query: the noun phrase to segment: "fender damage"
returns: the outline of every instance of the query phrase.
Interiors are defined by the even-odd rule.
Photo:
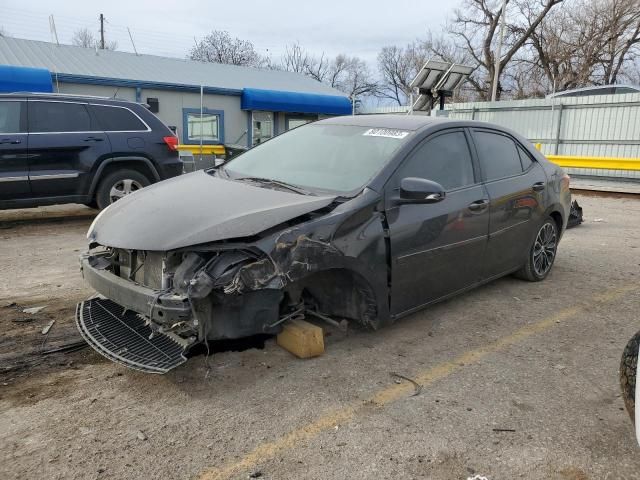
[[[276,334],[282,327],[281,318],[301,307],[361,323],[374,328],[388,320],[386,251],[382,225],[382,215],[375,210],[376,193],[368,192],[349,202],[356,202],[346,209],[339,201],[319,202],[313,197],[312,210],[299,215],[299,201],[287,219],[256,233],[185,246],[165,251],[106,245],[99,243],[102,220],[97,222],[89,233],[92,249],[80,258],[84,278],[102,297],[85,302],[78,307],[77,321],[80,332],[99,353],[130,367],[156,373],[163,373],[186,361],[186,352],[196,344],[212,340],[238,338],[258,334]],[[262,191],[300,198],[296,195],[258,188]],[[245,221],[241,228],[248,229]]]

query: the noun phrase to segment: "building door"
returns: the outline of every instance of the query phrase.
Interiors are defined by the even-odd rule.
[[[252,146],[255,146],[273,137],[274,133],[274,114],[271,112],[256,111],[252,113],[252,127],[253,131],[252,142]]]

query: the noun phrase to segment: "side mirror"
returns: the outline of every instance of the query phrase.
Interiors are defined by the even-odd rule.
[[[214,160],[214,167],[219,167],[225,163],[225,159],[216,156]]]
[[[412,177],[408,177],[401,180],[400,185],[400,200],[404,203],[436,203],[442,201],[445,197],[445,192],[443,186],[436,182],[421,178]]]

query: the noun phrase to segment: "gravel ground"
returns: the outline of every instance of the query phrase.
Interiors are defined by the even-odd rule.
[[[72,322],[76,302],[91,294],[78,275],[77,258],[94,211],[79,206],[0,212],[0,446],[0,479],[52,478],[142,479],[287,478],[337,479],[404,478],[465,479],[478,474],[490,478],[591,479],[640,478],[640,454],[618,387],[618,363],[626,341],[640,328],[640,199],[577,197],[584,208],[586,223],[566,233],[553,272],[547,280],[534,285],[508,277],[406,318],[380,332],[328,330],[324,357],[300,361],[267,340],[264,348],[196,357],[165,376],[142,374],[111,363],[90,350],[41,356],[41,350],[79,340]],[[24,307],[46,306],[33,316],[22,312]],[[40,331],[50,320],[57,320],[46,338]],[[421,389],[396,374],[415,380]]]

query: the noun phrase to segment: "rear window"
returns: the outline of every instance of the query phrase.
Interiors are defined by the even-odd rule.
[[[501,134],[482,131],[475,131],[474,136],[479,158],[486,180],[489,181],[507,177],[522,173],[523,169],[518,151],[515,142],[508,137]]]
[[[146,131],[147,127],[133,112],[126,108],[114,106],[92,105],[90,107],[93,111],[95,117],[99,123],[103,131]]]
[[[33,133],[42,132],[87,132],[92,130],[89,114],[87,110],[86,105],[78,103],[50,102],[41,101],[29,101],[29,113],[28,117],[29,127],[29,131]]]
[[[27,130],[24,127],[24,122],[21,122],[22,114],[24,110],[26,102],[18,101],[0,101],[0,133],[6,134],[11,133],[23,133]]]

